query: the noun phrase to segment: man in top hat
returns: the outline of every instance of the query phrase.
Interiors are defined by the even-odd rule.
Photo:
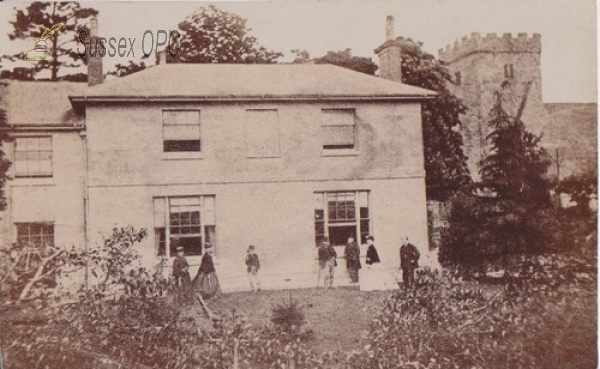
[[[400,261],[402,272],[403,284],[406,289],[414,285],[415,278],[414,273],[415,269],[419,267],[418,261],[420,257],[420,254],[416,246],[409,242],[408,237],[404,236],[400,239],[402,240],[402,245],[400,249]]]
[[[190,296],[191,278],[189,272],[189,266],[187,261],[184,255],[184,248],[181,246],[176,246],[176,256],[173,263],[173,277],[175,281],[175,286],[177,293],[176,297],[179,302],[186,302],[190,300]]]
[[[359,269],[361,268],[360,257],[360,247],[354,240],[354,236],[350,235],[348,238],[348,242],[346,246],[344,255],[346,260],[346,265],[348,273],[352,283],[355,284],[359,282]]]
[[[325,288],[333,287],[335,268],[337,265],[336,257],[337,259],[337,254],[334,248],[330,245],[328,236],[323,238],[319,246],[318,253],[319,270],[318,277],[318,287],[322,276],[323,276],[323,283]]]

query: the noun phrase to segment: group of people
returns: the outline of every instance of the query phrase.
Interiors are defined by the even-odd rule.
[[[204,298],[211,298],[221,291],[212,256],[213,252],[212,245],[207,241],[204,245],[205,251],[196,277],[192,281],[189,271],[189,265],[184,255],[184,249],[180,246],[176,247],[176,256],[173,263],[173,276],[175,284],[176,298],[180,302],[190,302],[198,293]],[[374,243],[374,237],[370,235],[365,238],[368,245],[365,259],[366,267],[362,268],[360,257],[361,251],[353,236],[349,236],[344,252],[344,257],[348,274],[353,284],[359,284],[362,291],[398,289],[398,285],[395,277],[387,272],[380,262],[379,256]],[[337,261],[337,253],[330,243],[328,237],[324,237],[319,245],[318,252],[319,273],[317,285],[328,288],[333,286]],[[407,289],[414,284],[414,272],[418,265],[420,254],[416,246],[409,242],[407,237],[402,237],[402,243],[399,253],[403,284]],[[245,263],[247,268],[247,273],[251,289],[256,292],[260,290],[259,272],[260,263],[255,246],[250,245],[247,250]]]
[[[398,285],[395,277],[388,273],[382,265],[376,248],[374,244],[374,237],[370,235],[365,238],[368,245],[365,262],[368,265],[363,270],[360,259],[360,247],[355,241],[353,236],[349,236],[344,252],[344,257],[348,274],[352,283],[360,285],[360,290],[366,291],[375,290],[384,290],[397,289]],[[319,267],[318,286],[322,283],[323,287],[328,288],[333,286],[335,273],[335,268],[337,265],[337,253],[330,243],[328,238],[324,237],[319,245],[318,254]],[[414,272],[418,265],[420,254],[416,246],[409,242],[407,237],[402,237],[402,244],[399,251],[400,263],[400,267],[402,271],[402,280],[404,287],[409,288],[414,284]],[[359,283],[359,270],[362,269],[361,275]]]
[[[192,281],[189,271],[189,265],[184,255],[184,249],[180,246],[176,247],[176,256],[173,263],[173,275],[175,291],[175,298],[180,302],[191,302],[198,293],[205,299],[213,297],[221,291],[220,285],[217,276],[212,255],[213,255],[212,245],[208,242],[204,243],[205,251],[196,277]],[[260,262],[254,245],[250,245],[247,250],[246,261],[247,271],[251,289],[256,292],[260,290],[260,284],[258,274],[260,266]]]
[[[183,303],[192,302],[194,297],[199,294],[204,298],[210,298],[215,296],[220,290],[220,285],[216,273],[212,256],[213,252],[212,245],[208,242],[204,242],[205,251],[196,277],[192,281],[189,271],[189,265],[184,255],[184,249],[181,245],[176,247],[176,256],[173,263],[173,273],[175,292],[175,298],[178,302]]]

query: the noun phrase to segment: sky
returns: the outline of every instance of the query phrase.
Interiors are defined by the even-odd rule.
[[[473,32],[502,34],[507,33],[540,33],[542,38],[542,82],[544,102],[595,102],[597,98],[597,53],[596,4],[594,0],[377,0],[367,1],[343,0],[300,1],[282,0],[278,1],[156,2],[95,2],[81,1],[81,5],[99,10],[99,28],[101,36],[137,38],[134,45],[135,58],[104,58],[104,71],[110,71],[116,63],[126,64],[129,59],[139,61],[142,55],[141,41],[145,31],[169,30],[177,28],[177,24],[201,6],[212,4],[223,10],[235,13],[248,20],[247,25],[260,44],[268,49],[285,53],[284,62],[293,60],[292,49],[306,49],[313,58],[329,52],[351,48],[354,55],[368,57],[378,62],[373,50],[383,42],[386,16],[391,14],[395,19],[396,36],[404,36],[423,42],[423,48],[437,57],[438,50]],[[14,18],[14,7],[25,7],[28,2],[1,2],[0,7],[0,54],[11,54],[33,49],[35,40],[10,41],[7,35],[13,30],[9,22]]]

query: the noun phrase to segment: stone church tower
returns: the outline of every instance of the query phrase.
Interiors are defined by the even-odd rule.
[[[517,35],[505,34],[500,37],[493,33],[483,37],[477,33],[472,33],[470,37],[465,37],[444,49],[439,50],[439,59],[445,63],[455,83],[448,86],[451,92],[461,99],[468,109],[467,113],[461,118],[465,153],[468,158],[468,164],[473,180],[479,180],[479,162],[488,152],[487,136],[491,131],[488,124],[490,111],[496,98],[497,92],[501,95],[503,107],[512,116],[516,116],[518,111],[522,109],[521,119],[532,133],[539,134],[545,131],[546,112],[542,100],[540,57],[541,51],[541,37],[538,33],[530,37],[523,33]],[[523,97],[527,95],[526,104],[523,106]]]

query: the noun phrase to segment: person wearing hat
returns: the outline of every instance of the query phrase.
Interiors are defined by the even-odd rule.
[[[375,263],[379,263],[380,261],[377,250],[376,249],[373,242],[374,242],[374,238],[371,234],[366,237],[366,241],[369,246],[368,247],[366,255],[366,263],[367,265],[371,265]]]
[[[408,237],[404,236],[401,238],[402,244],[400,248],[400,265],[402,270],[402,274],[403,284],[405,288],[409,288],[414,285],[415,278],[414,273],[415,269],[419,267],[418,261],[420,257],[420,254],[416,246],[409,242]]]
[[[324,237],[320,243],[318,251],[318,259],[319,265],[318,282],[317,286],[319,286],[321,279],[323,275],[323,286],[326,288],[333,287],[335,268],[337,265],[336,257],[337,259],[337,254],[334,248],[330,245],[328,237]]]
[[[180,302],[188,302],[190,299],[190,295],[189,293],[191,285],[191,278],[189,272],[189,266],[187,261],[184,255],[184,248],[181,246],[176,246],[176,256],[173,262],[173,277],[175,281],[175,287],[177,292],[176,299]]]
[[[352,283],[355,284],[359,282],[359,269],[361,268],[360,257],[360,247],[354,240],[354,236],[350,235],[348,238],[348,242],[345,249],[344,255],[346,262],[347,271]]]
[[[363,271],[360,286],[360,291],[388,290],[399,289],[395,279],[385,268],[380,262],[380,259],[376,248],[374,244],[374,237],[370,235],[366,237],[366,241],[369,246],[368,247],[366,255],[366,267]]]
[[[258,277],[258,271],[260,267],[260,262],[258,256],[255,251],[255,246],[251,244],[248,248],[245,263],[247,267],[247,271],[251,289],[255,292],[260,291],[260,285]]]
[[[213,254],[212,244],[209,242],[204,242],[204,254],[196,277],[194,280],[194,284],[200,291],[203,298],[210,298],[214,296],[219,292],[220,288],[213,261],[212,252]]]

